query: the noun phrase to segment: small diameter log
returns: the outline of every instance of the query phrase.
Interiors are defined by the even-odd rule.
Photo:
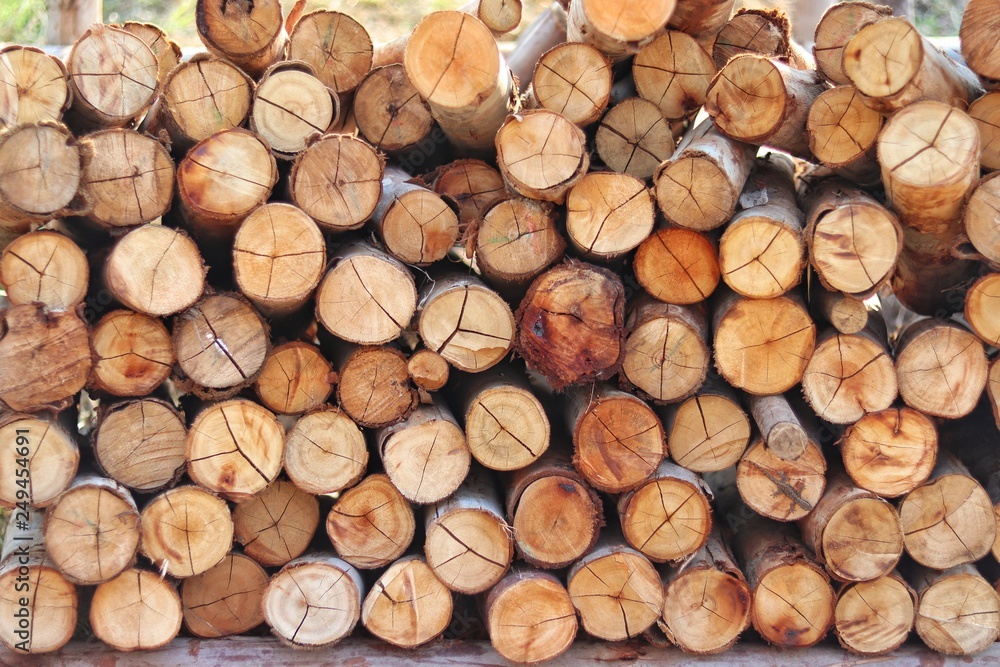
[[[266,567],[283,566],[304,553],[312,539],[319,524],[319,503],[316,497],[299,489],[291,482],[280,480],[271,484],[256,495],[237,503],[232,514],[235,538],[243,547],[244,553]]]
[[[871,23],[860,29],[845,45],[843,51],[843,70],[845,75],[863,97],[865,103],[880,113],[889,114],[920,100],[935,100],[950,106],[962,109],[983,93],[982,88],[973,72],[952,60],[919,33],[907,19],[897,17]]]
[[[522,566],[510,573],[488,593],[484,603],[484,615],[492,647],[504,658],[517,663],[534,664],[555,658],[567,650],[575,638],[578,628],[576,614],[569,594],[559,578],[549,573]]]
[[[299,418],[286,435],[284,457],[284,470],[295,485],[308,493],[319,495],[338,492],[360,481],[366,470],[369,456],[362,431],[348,416],[338,409],[327,406],[311,412]]]
[[[838,593],[834,616],[833,630],[841,646],[854,653],[867,656],[881,655],[893,651],[903,643],[913,628],[916,611],[916,593],[896,571],[873,580],[846,584]]]
[[[790,26],[786,14],[775,10],[742,8],[733,15],[717,34],[712,47],[712,52],[717,68],[722,69],[735,56],[748,53],[769,57],[791,59]]]
[[[687,229],[668,227],[656,231],[640,244],[633,258],[632,265],[637,280],[647,293],[658,300],[679,305],[692,305],[708,299],[718,285],[721,276],[716,247],[704,234]]]
[[[574,451],[573,463],[576,468],[595,489],[610,493],[620,493],[636,487],[656,471],[666,455],[664,430],[658,417],[648,405],[636,396],[616,389],[606,383],[573,388],[567,397],[565,410],[568,430],[572,436]]]
[[[151,50],[157,59],[158,65],[157,79],[162,84],[168,73],[182,61],[182,54],[180,46],[171,40],[161,28],[153,24],[133,21],[128,21],[119,26],[115,26],[140,38]]]
[[[519,555],[531,565],[551,569],[565,568],[588,552],[596,543],[600,526],[603,522],[603,508],[600,498],[573,467],[566,453],[550,450],[533,464],[514,472],[507,487],[506,510]]]
[[[968,66],[984,79],[991,80],[1000,79],[1000,62],[994,52],[995,44],[994,38],[997,25],[997,15],[991,3],[980,0],[970,0],[963,12],[959,35],[961,46],[961,53]]]
[[[575,42],[566,42],[558,45],[541,55],[534,67],[534,73],[530,81],[529,104],[559,113],[572,123],[584,127],[598,120],[610,102],[613,74],[611,64],[599,50],[587,44]]]
[[[186,461],[185,454],[186,431],[182,415],[167,402],[153,398],[115,403],[100,415],[98,425],[91,438],[91,444],[96,462],[107,475],[132,490],[141,493],[155,492],[173,484],[183,473]]]
[[[401,151],[416,145],[427,137],[434,126],[434,120],[427,105],[407,78],[403,64],[396,63],[373,69],[359,85],[354,95],[353,107],[359,130],[363,137],[376,148],[391,152]]]
[[[722,133],[736,140],[773,147],[804,159],[813,159],[809,147],[806,129],[808,112],[814,101],[827,87],[814,70],[793,68],[782,61],[752,54],[736,56],[720,70],[707,91],[706,110]],[[755,90],[753,97],[746,97],[745,90]]]
[[[295,161],[289,176],[288,187],[291,199],[323,229],[332,232],[343,232],[360,228],[373,213],[380,197],[384,161],[372,146],[363,140],[349,135],[330,134],[312,143]]]
[[[86,135],[82,141],[83,148],[92,155],[82,171],[80,189],[92,206],[86,217],[102,227],[118,230],[151,222],[163,216],[170,209],[174,188],[174,165],[167,147],[150,137],[128,129],[110,129]]]
[[[218,497],[196,486],[184,485],[166,491],[154,497],[143,510],[141,516],[142,529],[140,551],[161,571],[174,577],[189,577],[208,571],[225,557],[232,545],[234,528],[229,507]]]
[[[251,630],[264,622],[262,603],[264,592],[268,585],[268,576],[265,570],[250,557],[237,553],[230,553],[220,563],[199,575],[185,579],[181,584],[180,591],[185,626],[194,636],[202,638],[217,638],[240,634]]]
[[[627,542],[654,562],[675,562],[690,556],[705,545],[712,528],[712,513],[709,503],[712,492],[699,476],[665,459],[649,480],[619,497],[617,507],[623,533]]]
[[[907,405],[928,415],[952,419],[968,415],[975,407],[987,382],[988,364],[982,342],[973,334],[959,324],[951,321],[927,318],[915,322],[904,329],[896,339],[896,367],[900,396]]]
[[[876,141],[884,122],[883,115],[864,104],[862,97],[853,86],[843,85],[824,91],[815,100],[809,111],[806,128],[809,136],[809,146],[817,161],[830,168],[843,177],[865,186],[873,186],[879,182],[880,174],[876,156]]]
[[[692,396],[704,382],[711,360],[711,353],[707,345],[708,324],[704,308],[665,304],[646,297],[640,297],[631,304],[626,323],[629,332],[625,342],[625,353],[622,368],[623,379],[656,402],[676,402]]]
[[[843,62],[844,48],[860,29],[870,24],[876,23],[892,16],[891,8],[866,2],[848,1],[833,5],[825,12],[816,27],[813,50],[817,67],[824,77],[836,85],[850,84],[850,80],[844,71]]]
[[[420,293],[417,330],[425,346],[444,357],[455,368],[468,372],[481,372],[499,363],[513,347],[516,333],[515,321],[509,305],[495,292],[471,275],[449,274],[430,282]]]
[[[52,219],[85,212],[88,207],[84,199],[77,196],[81,181],[83,166],[88,158],[66,126],[47,121],[42,123],[15,126],[0,134],[0,227],[5,231],[22,234]]]
[[[7,519],[0,568],[0,611],[9,619],[18,619],[17,613],[28,614],[28,628],[26,632],[15,620],[0,625],[0,643],[8,649],[20,653],[40,654],[56,651],[66,645],[72,637],[77,624],[78,597],[76,588],[54,567],[46,555],[42,539],[43,512],[35,510],[30,513],[29,522],[18,527],[18,521],[24,518],[11,513]]]
[[[751,432],[750,420],[741,407],[735,392],[720,379],[716,378],[706,382],[695,395],[670,408],[659,410],[667,435],[667,450],[674,461],[691,471],[703,473],[722,470],[733,465],[739,460],[749,443]]]
[[[799,540],[793,526],[784,525],[761,518],[755,518],[745,524],[736,536],[734,549],[753,593],[751,617],[754,627],[767,642],[782,647],[805,648],[816,644],[826,635],[834,620],[835,594],[828,577],[809,549]]]
[[[157,649],[170,643],[179,633],[183,616],[180,598],[173,584],[165,579],[159,573],[138,569],[129,569],[110,581],[99,585],[94,592],[90,607],[89,620],[94,636],[116,651],[131,651]]]
[[[240,291],[267,317],[279,317],[291,314],[306,304],[321,280],[326,266],[326,254],[323,236],[315,222],[301,210],[294,206],[282,203],[268,203],[253,211],[240,225],[233,242],[233,269],[235,282]]]
[[[867,326],[870,315],[863,300],[843,293],[828,290],[821,285],[814,285],[809,303],[810,311],[820,321],[829,322],[834,329],[845,334],[854,334],[860,332]]]
[[[113,480],[90,474],[81,474],[45,511],[44,536],[47,554],[53,563],[68,580],[79,585],[95,585],[110,580],[134,563],[140,536],[140,515],[132,496],[126,488]]]
[[[467,476],[471,463],[471,454],[464,433],[451,413],[441,403],[420,405],[403,421],[379,430],[375,435],[379,454],[390,480],[409,501],[419,504],[426,504],[440,501],[452,494]]]
[[[973,102],[966,111],[976,124],[979,131],[982,150],[980,161],[983,169],[989,171],[1000,169],[1000,92],[994,91],[987,93]]]
[[[980,141],[975,123],[961,110],[936,101],[923,101],[909,105],[892,116],[879,136],[878,157],[889,203],[906,225],[923,234],[942,234],[950,231],[961,214],[962,208],[978,182]]]
[[[44,121],[60,121],[71,102],[69,81],[62,61],[34,47],[11,45],[0,50],[0,126],[13,126]]]
[[[764,445],[763,440],[756,440],[745,452],[737,467],[736,479],[739,495],[747,505],[757,513],[776,521],[789,522],[803,518],[811,512],[822,497],[826,486],[826,461],[818,445],[810,440],[804,452],[793,461],[780,458]]]
[[[799,522],[803,541],[816,555],[817,560],[825,564],[827,572],[837,581],[867,581],[888,575],[896,567],[903,552],[903,535],[898,514],[893,506],[875,494],[855,486],[843,470],[832,471],[822,498],[817,502],[813,511]]]
[[[453,144],[467,152],[490,152],[494,145],[494,137],[509,112],[516,109],[516,88],[511,74],[489,29],[478,19],[458,11],[439,11],[425,16],[413,30],[406,44],[403,61],[409,80],[429,106],[433,116]]]
[[[19,236],[5,248],[0,256],[0,280],[10,304],[15,305],[39,302],[54,310],[72,310],[86,298],[89,284],[89,267],[85,253],[69,236],[53,231],[36,231]]]
[[[531,281],[563,256],[567,244],[556,225],[556,211],[551,203],[520,197],[510,197],[497,202],[488,207],[475,225],[475,238],[474,242],[476,263],[484,279],[499,290],[512,295],[521,294]]]
[[[764,444],[770,453],[785,461],[794,461],[806,452],[810,444],[810,439],[794,410],[786,398],[780,394],[762,396],[748,395],[747,401],[753,419],[759,430]]]
[[[815,346],[816,329],[805,307],[797,297],[787,295],[772,299],[755,299],[739,298],[728,292],[717,301],[713,317],[714,342],[713,347],[716,366],[727,382],[752,394],[765,395],[781,393],[791,388],[801,379]]]
[[[286,41],[280,0],[259,0],[253,3],[220,3],[209,0],[197,0],[195,19],[200,39],[211,54],[229,59],[254,78],[259,78],[267,68],[282,57],[285,51]]]
[[[635,57],[632,67],[633,78],[639,96],[656,104],[665,118],[669,120],[681,120],[693,115],[705,104],[707,89],[717,71],[713,58],[697,42],[693,36],[673,30],[667,30],[641,49]]]
[[[919,600],[915,622],[915,628],[922,641],[933,650],[946,655],[971,655],[985,650],[996,641],[1000,627],[1000,597],[972,564],[966,564],[940,571],[917,567],[910,578]]]
[[[427,507],[425,511],[425,540],[424,549],[427,564],[442,583],[455,592],[472,595],[487,591],[500,581],[509,568],[514,556],[512,530],[503,517],[503,510],[491,474],[479,468],[472,472],[452,496]]]
[[[594,172],[586,175],[570,189],[566,202],[566,227],[569,240],[580,256],[591,261],[610,262],[633,250],[649,236],[653,229],[655,218],[655,207],[652,194],[641,180],[626,174]]]
[[[128,32],[101,24],[95,24],[75,41],[66,61],[73,97],[72,112],[81,125],[89,127],[124,127],[131,123],[150,107],[158,90],[158,59],[142,39]]]
[[[777,297],[787,292],[800,282],[806,262],[806,249],[803,235],[804,215],[797,205],[793,180],[795,166],[791,160],[775,155],[758,161],[756,170],[746,183],[740,198],[742,209],[734,215],[719,240],[719,260],[722,277],[729,287],[742,296],[765,299]]]
[[[904,241],[892,282],[892,292],[896,299],[910,310],[922,315],[942,317],[961,310],[969,283],[974,280],[979,264],[973,260],[956,258],[954,248],[961,240],[957,237],[959,218],[953,218],[948,230],[938,234],[921,233],[911,228],[907,219],[903,216],[904,228]]]
[[[262,604],[263,615],[272,631],[283,644],[296,648],[314,649],[332,646],[351,633],[361,616],[361,603],[366,588],[359,572],[348,563],[331,555],[315,553],[291,561],[272,577],[263,593]]]
[[[255,88],[249,122],[250,129],[267,142],[277,158],[292,159],[307,147],[310,137],[317,134],[323,135],[338,121],[340,114],[340,101],[335,92],[329,88],[316,76],[315,71],[308,63],[288,61],[276,63],[266,71]]]
[[[298,341],[280,345],[272,350],[264,364],[261,372],[254,385],[255,392],[265,407],[279,414],[299,414],[321,407],[332,394],[336,376],[330,363],[316,346]]]
[[[158,318],[126,310],[115,310],[102,317],[94,327],[91,340],[93,351],[93,372],[88,387],[116,396],[131,397],[147,396],[168,378],[176,360],[170,333]]]
[[[375,474],[367,477],[356,486],[342,493],[326,519],[326,532],[339,556],[357,568],[372,569],[383,567],[400,557],[408,548],[413,538],[416,524],[413,508],[384,474]]]
[[[175,318],[173,326],[173,340],[180,372],[178,376],[185,388],[203,398],[225,398],[233,395],[256,380],[271,349],[267,326],[261,315],[240,296],[227,293],[217,293],[205,297]]]
[[[40,304],[28,304],[11,307],[3,311],[0,344],[0,402],[13,411],[34,412],[51,408],[58,410],[71,404],[76,394],[85,385],[92,366],[88,327],[72,310],[49,310]]]
[[[464,12],[476,17],[492,32],[496,38],[517,28],[520,22],[522,13],[522,5],[521,0],[472,0],[459,8],[458,11]]]
[[[537,460],[549,447],[551,427],[544,406],[535,395],[527,379],[514,368],[501,372],[494,369],[468,378],[456,387],[456,407],[460,412],[468,445],[472,455],[481,465],[494,470],[508,471],[523,468]]]
[[[751,597],[748,584],[723,536],[721,529],[716,525],[703,546],[680,565],[663,569],[664,602],[660,627],[671,642],[686,653],[701,655],[721,653],[731,647],[750,625]]]
[[[657,0],[645,3],[634,0],[618,5],[597,0],[581,0],[568,9],[567,41],[590,43],[615,61],[622,60],[628,56],[637,53],[639,49],[660,34],[670,18],[676,5],[676,0]]]
[[[1000,217],[997,212],[1000,208],[1000,181],[996,175],[990,175],[982,179],[971,195],[963,214],[963,224],[964,230],[975,250],[993,267],[1000,267]]]
[[[272,412],[246,399],[234,399],[213,404],[202,411],[191,424],[187,440],[188,476],[196,483],[213,492],[223,494],[227,499],[237,502],[257,494],[275,479],[280,471],[285,437],[284,430]]]
[[[545,109],[536,109],[509,116],[496,134],[497,165],[509,189],[529,198],[563,203],[567,193],[588,171],[590,160],[583,131],[559,113]]]
[[[305,14],[295,22],[288,39],[287,58],[308,63],[325,86],[331,89],[338,95],[345,95],[356,89],[372,68],[373,48],[371,37],[365,28],[349,15],[337,11],[319,10]]]
[[[611,108],[601,121],[596,133],[595,144],[598,155],[603,163],[612,171],[629,174],[641,180],[649,179],[656,171],[661,162],[669,158],[674,150],[675,142],[669,121],[664,118],[656,104],[638,97],[628,97]]]
[[[911,408],[902,407],[867,414],[847,429],[839,444],[845,469],[858,486],[884,497],[897,497],[908,493],[926,480],[934,466],[937,458],[938,440],[937,430],[931,418]]]
[[[656,169],[654,176],[657,202],[666,219],[675,225],[697,231],[706,231],[717,228],[731,219],[748,176],[755,163],[756,147],[733,140],[721,133],[709,118],[686,132],[673,154]]]
[[[462,159],[448,164],[439,169],[434,184],[434,190],[440,194],[448,196],[457,203],[459,210],[459,219],[464,229],[476,220],[484,218],[487,210],[500,200],[509,196],[501,175],[495,168],[480,160]]]
[[[117,300],[132,310],[154,317],[170,316],[190,308],[200,299],[205,288],[206,266],[196,244],[184,232],[157,224],[149,224],[131,231],[117,242],[105,261],[103,269],[103,283]]]
[[[236,128],[221,131],[206,138],[192,148],[178,166],[176,177],[178,198],[183,216],[198,238],[207,242],[217,243],[231,240],[241,222],[255,209],[267,201],[278,178],[276,163],[267,145],[248,130]]]
[[[387,167],[382,180],[382,194],[372,216],[372,226],[387,251],[404,263],[421,266],[430,264],[444,258],[457,241],[459,230],[459,220],[454,206],[432,190],[410,181],[411,176],[397,167]]]
[[[337,395],[341,407],[347,415],[361,426],[368,428],[380,428],[398,422],[408,417],[418,402],[417,392],[410,380],[406,357],[395,347],[357,347],[340,365]]]
[[[42,413],[38,415],[9,414],[0,420],[0,456],[5,470],[14,471],[25,469],[30,483],[26,489],[17,483],[19,478],[16,472],[0,477],[0,507],[15,508],[18,502],[26,501],[33,508],[43,508],[49,506],[72,482],[78,470],[80,455],[74,425],[63,425],[49,415]]]
[[[254,83],[244,72],[227,60],[196,54],[189,61],[182,63],[168,75],[163,84],[162,100],[159,105],[157,121],[169,134],[173,145],[182,151],[219,132],[239,127],[244,124],[250,112]]]
[[[941,451],[935,466],[927,480],[904,497],[899,506],[905,548],[912,558],[920,564],[940,570],[978,560],[990,552],[997,534],[997,519],[988,493],[970,474],[966,466],[950,453]]]
[[[619,370],[625,354],[624,327],[624,289],[620,278],[606,269],[585,263],[569,262],[549,270],[533,281],[518,310],[518,350],[530,368],[544,375],[556,390],[569,385],[608,378]]]
[[[426,348],[421,348],[412,354],[407,363],[408,371],[411,379],[418,389],[430,392],[438,391],[447,384],[450,374],[450,368],[448,362],[441,355]]]
[[[394,562],[373,585],[361,607],[361,620],[365,628],[379,639],[402,648],[414,648],[430,641],[442,634],[451,622],[453,606],[452,594],[436,577],[431,569],[420,556],[407,556]]]

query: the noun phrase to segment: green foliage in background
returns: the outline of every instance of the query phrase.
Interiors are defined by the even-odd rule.
[[[0,42],[14,42],[26,44],[40,43],[45,33],[46,10],[44,0],[0,0]]]

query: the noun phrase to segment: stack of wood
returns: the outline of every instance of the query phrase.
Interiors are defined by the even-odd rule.
[[[335,10],[284,15],[278,0],[220,4],[199,0],[195,19],[207,52],[188,58],[154,25],[93,26],[76,41],[65,62],[27,45],[0,50],[0,278],[7,300],[0,329],[0,503],[11,509],[0,569],[0,643],[32,654],[57,650],[74,635],[79,599],[89,599],[89,630],[116,650],[155,649],[179,634],[218,638],[266,626],[293,648],[329,647],[361,627],[397,647],[417,647],[447,632],[455,609],[478,595],[483,628],[502,657],[532,664],[560,655],[580,632],[611,641],[640,636],[696,654],[723,652],[751,625],[768,643],[812,647],[832,630],[845,649],[868,656],[895,650],[913,630],[935,651],[965,655],[986,649],[1000,632],[1000,596],[977,567],[1000,555],[1000,361],[1000,222],[1000,148],[1000,92],[983,93],[1000,78],[996,2],[971,0],[962,27],[962,62],[951,58],[886,8],[853,1],[837,4],[818,23],[812,54],[789,39],[789,22],[777,12],[733,11],[733,0],[575,0],[546,9],[504,58],[495,40],[521,22],[519,2],[483,0],[426,16],[404,39],[378,46],[362,25]],[[17,624],[22,607],[32,617],[31,633]]]

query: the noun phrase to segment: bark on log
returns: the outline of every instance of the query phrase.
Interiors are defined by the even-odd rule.
[[[13,413],[0,418],[0,456],[4,466],[10,473],[0,478],[0,507],[15,508],[18,502],[25,501],[32,507],[40,509],[49,506],[72,482],[78,470],[80,454],[76,438],[75,424],[66,424],[48,414],[30,415]],[[17,481],[26,476],[31,481],[26,487]],[[73,419],[75,411],[69,410],[64,414]],[[18,469],[25,469],[27,473],[17,474]]]
[[[600,0],[580,0],[568,9],[567,41],[586,42],[598,48],[613,60],[618,61],[638,52],[640,48],[654,39],[665,27],[676,6],[676,0],[659,0],[643,3],[638,0],[629,0],[621,4],[607,3]]]
[[[254,384],[255,392],[265,407],[279,414],[299,414],[319,408],[324,405],[332,393],[336,375],[331,364],[316,346],[298,340],[280,345],[272,350],[264,364],[260,375]]]
[[[122,652],[156,649],[166,645],[179,634],[183,614],[180,598],[173,584],[154,572],[140,569],[129,569],[110,581],[99,585],[94,592],[89,613],[90,625],[95,636],[113,649]]]
[[[303,15],[294,25],[288,37],[287,59],[303,61],[311,65],[317,77],[338,95],[346,95],[358,87],[372,68],[373,48],[371,37],[365,28],[351,16],[337,11],[317,10]]]
[[[806,129],[808,133],[809,147],[818,162],[832,169],[839,175],[861,185],[869,187],[879,185],[880,175],[876,154],[876,141],[884,122],[882,115],[865,105],[860,94],[851,85],[841,85],[822,92],[814,101],[809,110]]]
[[[319,495],[336,493],[359,482],[366,470],[369,456],[363,432],[342,410],[326,406],[310,412],[299,418],[286,436],[284,455],[284,470],[294,484],[308,493]]]
[[[669,28],[693,35],[702,45],[711,45],[716,36],[729,21],[735,4],[735,0],[678,0],[668,24]]]
[[[72,310],[85,299],[88,290],[90,271],[85,253],[69,236],[53,231],[28,232],[17,238],[5,248],[0,256],[0,280],[10,304],[18,305],[39,301],[52,310]]]
[[[570,189],[566,202],[566,230],[571,244],[584,259],[605,263],[612,262],[639,246],[652,232],[655,220],[655,208],[652,195],[641,180],[626,174],[596,172],[587,174]]]
[[[363,569],[375,569],[389,564],[406,552],[413,538],[416,524],[413,509],[409,503],[384,474],[375,474],[367,477],[356,486],[342,493],[327,517],[326,531],[338,555],[355,567]]]
[[[545,109],[536,109],[508,116],[496,134],[497,166],[508,188],[528,198],[564,203],[567,193],[588,171],[590,160],[583,131],[561,114]]]
[[[865,414],[890,408],[899,393],[892,357],[887,347],[884,332],[874,326],[856,334],[842,334],[831,329],[821,336],[802,378],[803,395],[821,419],[836,424],[852,424]]]
[[[410,82],[403,65],[396,63],[376,68],[370,72],[358,86],[354,96],[353,107],[357,120],[358,128],[364,138],[377,148],[389,152],[402,151],[421,142],[430,134],[435,122],[427,105]]]
[[[338,121],[341,113],[339,96],[319,79],[313,67],[307,63],[293,61],[277,62],[266,70],[255,88],[249,122],[250,129],[267,142],[276,158],[293,159],[306,148],[313,136],[326,134]]]
[[[915,628],[922,641],[930,648],[946,655],[971,655],[984,650],[996,641],[1000,627],[1000,597],[972,564],[966,564],[940,571],[917,567],[910,578],[919,599],[915,623]]]
[[[833,630],[841,646],[854,653],[866,656],[882,655],[895,650],[905,641],[913,627],[916,613],[916,593],[898,573],[894,572],[871,581],[851,583],[840,589],[837,600]]]
[[[206,572],[225,558],[232,545],[234,528],[229,508],[222,499],[196,486],[186,485],[174,488],[154,497],[141,512],[141,537],[140,550],[160,571],[175,577],[190,577]]]
[[[993,410],[993,414],[1000,429],[1000,362],[994,360],[990,367],[988,378],[988,384],[986,392]]]
[[[669,227],[655,231],[639,245],[632,262],[632,267],[638,282],[649,295],[661,301],[681,305],[691,305],[706,300],[717,287],[721,276],[716,248],[712,241],[701,233],[687,229]]]
[[[316,497],[299,489],[290,481],[278,480],[271,484],[256,495],[236,503],[232,516],[235,538],[243,547],[244,553],[266,567],[276,567],[285,565],[305,552],[315,533],[319,523],[319,503]]]
[[[100,414],[97,429],[92,433],[91,444],[95,459],[102,471],[121,484],[139,493],[156,492],[174,484],[184,472],[185,464],[186,431],[183,415],[166,402],[154,397],[114,404]]]
[[[249,631],[263,623],[265,619],[262,607],[263,594],[268,584],[268,575],[262,567],[248,556],[234,552],[229,554],[217,565],[202,574],[185,579],[181,584],[180,591],[185,627],[195,636],[208,639],[240,634]]]
[[[938,439],[937,430],[931,418],[912,408],[902,407],[867,414],[847,429],[839,444],[845,469],[857,485],[881,496],[890,498],[905,495],[927,480],[937,461]]]
[[[475,260],[485,281],[505,294],[521,296],[530,282],[562,257],[567,244],[556,225],[556,211],[551,203],[520,197],[511,197],[499,201],[485,209],[474,229]]]
[[[613,74],[611,63],[599,50],[587,44],[575,42],[566,42],[558,45],[540,55],[533,65],[534,73],[530,80],[531,87],[528,91],[528,106],[544,108],[563,115],[569,121],[581,127],[592,124],[598,120],[610,102]]]
[[[149,395],[168,378],[176,361],[172,338],[163,323],[157,318],[126,310],[115,310],[102,317],[94,327],[91,339],[93,354],[93,364],[92,375],[88,383],[89,388],[115,396],[138,397]]]
[[[863,27],[880,22],[892,16],[891,8],[866,2],[848,1],[833,5],[824,13],[816,27],[813,51],[816,61],[817,67],[824,76],[835,85],[844,85],[852,82],[844,70],[844,51],[846,46]]]
[[[190,308],[201,298],[204,291],[207,269],[196,244],[182,231],[151,223],[138,228],[128,233],[115,244],[104,263],[103,272],[104,284],[117,300],[132,310],[154,317],[170,316]]]
[[[166,33],[159,27],[153,24],[133,21],[127,21],[119,26],[115,26],[138,37],[150,48],[157,60],[158,65],[157,72],[157,79],[161,86],[169,72],[181,62],[182,54],[180,46],[176,43],[170,40]]]
[[[705,102],[708,88],[717,71],[713,58],[697,42],[694,36],[673,30],[667,30],[643,47],[635,56],[632,67],[633,78],[639,96],[656,104],[665,118],[669,120],[678,120],[692,117]]]
[[[339,380],[337,394],[340,405],[347,415],[361,426],[368,428],[379,428],[398,422],[408,417],[418,402],[417,392],[410,381],[406,357],[395,347],[382,346],[378,347],[363,347],[352,350],[337,350],[335,357],[349,353],[343,361],[334,358],[335,365],[339,364]]]
[[[452,594],[436,577],[424,560],[418,556],[408,556],[395,561],[375,583],[364,600],[361,610],[361,620],[366,629],[381,640],[402,648],[414,648],[433,640],[445,631],[451,621],[453,606]]]
[[[695,472],[710,472],[722,470],[733,465],[739,460],[749,443],[751,432],[750,421],[741,407],[735,392],[719,378],[713,377],[708,380],[696,394],[674,407],[659,410],[667,435],[667,449],[672,459],[680,465]]]
[[[3,85],[0,97],[0,127],[26,124],[44,121],[60,121],[65,111],[71,105],[70,86],[65,66],[59,58],[46,54],[40,49],[28,46],[10,45],[0,50],[0,81]]]
[[[525,27],[511,51],[506,58],[513,75],[521,88],[525,89],[539,60],[548,51],[567,41],[567,16],[564,6],[559,0],[555,0],[546,8],[541,11],[531,24]]]
[[[397,167],[388,167],[383,174],[381,196],[371,218],[373,228],[387,251],[406,264],[426,266],[444,258],[455,244],[459,233],[459,222],[456,207],[430,189],[411,181],[410,175]]]
[[[254,78],[259,78],[267,68],[280,59],[284,53],[287,40],[283,22],[280,0],[264,0],[251,3],[220,3],[209,0],[197,0],[195,20],[199,35],[206,48],[215,55],[229,59]]]
[[[720,30],[715,39],[712,52],[717,68],[721,69],[735,56],[747,53],[786,59],[791,59],[792,52],[789,21],[785,13],[775,10],[742,8],[736,12]]]
[[[764,444],[770,453],[785,461],[795,461],[809,449],[810,439],[794,409],[782,394],[761,396],[748,395],[747,401],[752,417],[758,428]]]
[[[491,643],[496,651],[504,658],[517,663],[534,664],[555,658],[567,650],[575,638],[578,627],[575,611],[569,594],[560,580],[551,574],[522,566],[511,572],[489,592],[484,603],[484,614]]]
[[[991,175],[982,179],[971,195],[963,214],[963,223],[964,231],[974,248],[986,261],[991,267],[1000,268],[1000,217],[997,213],[1000,207],[1000,176]]]
[[[448,196],[458,204],[460,222],[465,229],[476,220],[484,217],[488,209],[500,200],[508,196],[502,177],[494,167],[480,160],[460,159],[441,167],[434,182],[434,190],[440,194]]]
[[[655,173],[659,165],[673,154],[675,141],[670,124],[663,116],[655,104],[639,97],[629,97],[614,105],[603,118],[597,130],[595,141],[596,150],[602,162],[613,171],[628,174],[643,180],[648,179]]]
[[[736,478],[739,495],[750,508],[763,516],[777,521],[788,522],[800,519],[811,513],[823,495],[826,484],[826,461],[819,447],[810,440],[805,450],[798,458],[792,461],[781,459],[763,445],[763,441],[757,440],[748,448],[737,467]]]

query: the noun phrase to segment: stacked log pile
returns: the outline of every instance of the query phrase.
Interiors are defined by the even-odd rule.
[[[521,23],[520,2],[484,0],[427,15],[405,38],[384,45],[343,12],[284,12],[278,0],[221,4],[198,0],[195,21],[207,51],[188,58],[154,25],[94,26],[78,38],[64,61],[26,45],[0,49],[0,286],[0,505],[10,510],[0,565],[0,643],[22,653],[56,652],[82,625],[112,648],[125,651],[162,647],[182,632],[211,639],[267,627],[285,645],[316,649],[362,632],[407,649],[433,641],[471,613],[503,658],[527,664],[555,658],[583,633],[608,641],[639,637],[696,654],[721,653],[752,629],[771,645],[808,648],[831,634],[850,652],[874,656],[895,650],[913,631],[934,651],[967,656],[987,648],[1000,634],[1000,596],[989,567],[1000,554],[1000,196],[997,99],[996,2],[971,0],[961,28],[962,61],[949,57],[888,8],[847,1],[830,8],[816,28],[813,53],[792,41],[783,14],[733,9],[733,0],[557,1],[526,29],[505,58],[496,40]]]

